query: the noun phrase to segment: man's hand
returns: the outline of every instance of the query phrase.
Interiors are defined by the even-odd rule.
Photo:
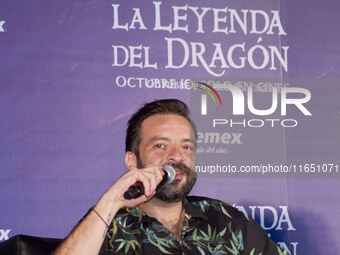
[[[150,166],[142,169],[131,169],[120,177],[103,195],[95,206],[95,212],[91,211],[87,216],[74,230],[61,245],[54,254],[98,254],[106,234],[107,228],[118,211],[120,209],[126,207],[135,207],[149,200],[155,195],[157,186],[162,181],[164,173],[160,166]],[[124,193],[137,182],[141,182],[144,187],[144,194],[138,198],[129,200],[124,198]]]
[[[112,210],[119,209],[125,207],[135,207],[149,200],[155,195],[158,184],[162,181],[164,174],[163,170],[158,166],[151,166],[141,169],[137,169],[137,168],[130,170],[119,178],[109,189],[104,195],[106,197],[111,199],[113,207]],[[129,200],[124,198],[124,193],[133,185],[137,183],[137,182],[141,182],[144,188],[144,194],[138,198]]]

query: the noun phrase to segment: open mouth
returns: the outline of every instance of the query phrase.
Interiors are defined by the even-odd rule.
[[[176,176],[180,176],[185,174],[185,172],[184,171],[177,168],[175,169],[176,171]]]
[[[183,163],[179,163],[175,164],[171,164],[174,168],[176,172],[176,177],[181,177],[185,175],[189,175],[190,173],[190,169],[186,167]]]

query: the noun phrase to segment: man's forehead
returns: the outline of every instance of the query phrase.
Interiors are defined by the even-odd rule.
[[[164,129],[167,129],[177,131],[182,131],[183,134],[187,129],[187,132],[188,130],[186,139],[191,139],[192,136],[195,137],[192,127],[190,123],[187,119],[180,115],[172,114],[156,114],[147,118],[142,122],[141,129],[141,139],[142,137],[150,132],[154,132],[161,131]]]
[[[148,126],[148,124],[149,124],[153,125],[151,126],[157,128],[158,126],[159,125],[153,126],[155,123],[160,124],[174,124],[175,122],[179,125],[190,126],[190,124],[188,120],[182,116],[181,115],[171,114],[156,114],[151,116],[150,116],[143,121],[142,123],[142,127],[144,126]]]

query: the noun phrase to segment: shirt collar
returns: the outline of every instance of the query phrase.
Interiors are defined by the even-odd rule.
[[[183,202],[185,209],[186,214],[187,214],[193,218],[201,218],[207,220],[208,220],[208,217],[203,213],[201,209],[195,206],[185,198]]]
[[[200,208],[195,206],[189,201],[188,201],[186,197],[183,201],[183,203],[185,210],[185,214],[188,215],[189,218],[200,218],[206,220],[208,220],[208,217],[204,214]],[[139,216],[139,222],[151,222],[156,219],[150,217],[146,214],[143,211],[140,207],[137,207],[133,209],[129,208],[130,214],[131,212],[131,210],[135,210]],[[138,215],[133,215],[136,216]]]

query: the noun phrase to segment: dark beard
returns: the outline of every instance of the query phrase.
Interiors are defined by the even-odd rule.
[[[180,180],[176,179],[172,183],[164,185],[157,187],[155,197],[161,200],[162,201],[171,203],[181,201],[185,198],[186,198],[192,189],[196,181],[196,177],[190,176],[190,170],[187,166],[182,163],[178,163],[174,164],[170,164],[170,165],[183,171],[184,174],[186,175],[187,179],[186,183],[179,189],[178,186],[180,182]]]
[[[154,197],[162,201],[172,203],[181,201],[185,198],[186,198],[192,189],[196,181],[196,173],[191,171],[185,164],[181,163],[175,163],[171,164],[168,164],[176,168],[180,169],[187,178],[186,182],[180,189],[178,186],[181,181],[182,180],[175,179],[173,183],[158,186],[156,190],[156,195],[155,193]],[[137,156],[137,162],[138,168],[144,168],[145,166]]]

